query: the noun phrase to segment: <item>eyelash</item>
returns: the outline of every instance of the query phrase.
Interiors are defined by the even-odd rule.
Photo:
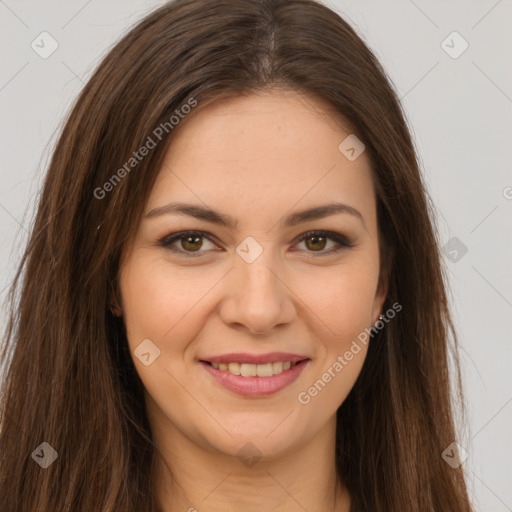
[[[171,252],[183,255],[187,258],[194,258],[199,257],[201,253],[207,251],[197,251],[196,253],[192,253],[179,249],[171,248],[170,245],[175,242],[190,236],[195,236],[208,239],[210,242],[214,243],[214,239],[205,232],[199,231],[183,231],[168,235],[159,240],[158,239],[158,244]],[[328,231],[321,231],[317,230],[307,232],[300,236],[297,243],[299,243],[313,236],[321,236],[334,241],[338,244],[339,247],[321,253],[317,255],[314,254],[313,257],[323,257],[323,256],[335,254],[345,249],[352,248],[355,244],[351,242],[344,236],[334,232]],[[310,252],[314,253],[314,251],[306,251]]]

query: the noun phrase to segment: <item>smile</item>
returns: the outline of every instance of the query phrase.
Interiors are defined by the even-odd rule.
[[[227,363],[200,361],[201,366],[207,371],[212,378],[212,382],[238,395],[255,398],[268,396],[276,393],[286,388],[296,381],[304,369],[311,363],[311,359],[307,358],[299,361],[278,361],[256,364],[231,362]]]
[[[239,363],[235,362],[231,363],[210,363],[212,367],[221,371],[225,371],[237,376],[248,377],[269,377],[280,374],[284,371],[288,370],[297,364],[296,362],[284,361],[285,362],[278,361],[280,362],[272,362],[261,364],[255,364]]]

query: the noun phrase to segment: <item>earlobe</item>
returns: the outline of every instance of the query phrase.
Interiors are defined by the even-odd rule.
[[[113,315],[117,316],[118,317],[122,316],[122,310],[120,306],[118,304],[113,294],[111,294],[109,298],[110,305],[110,309]]]
[[[113,314],[118,317],[120,317],[122,316],[122,312],[120,307],[116,304],[115,303],[111,303],[110,305],[110,309]]]
[[[118,296],[120,292],[115,290],[116,286],[116,285],[111,284],[110,286],[109,299],[109,304],[110,310],[112,314],[118,317],[122,316],[122,308],[119,304],[116,298],[116,296]]]

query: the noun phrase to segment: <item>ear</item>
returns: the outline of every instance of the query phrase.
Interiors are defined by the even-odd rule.
[[[387,275],[382,275],[379,281],[374,301],[374,305],[372,313],[373,325],[378,321],[379,317],[383,313],[382,309],[388,293],[389,288],[388,284]]]
[[[122,310],[118,300],[117,300],[115,291],[114,291],[111,286],[111,290],[109,293],[108,297],[109,303],[109,307],[114,315],[118,317],[122,316]]]
[[[110,292],[108,298],[109,304],[118,304],[118,302],[114,293],[112,292]]]
[[[389,291],[389,278],[391,271],[394,252],[389,246],[383,246],[383,256],[377,289],[374,301],[374,305],[372,313],[373,323],[374,325],[378,320],[380,315],[383,314],[382,310]],[[382,238],[379,239],[383,241]]]

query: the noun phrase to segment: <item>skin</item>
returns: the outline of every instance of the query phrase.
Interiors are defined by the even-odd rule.
[[[309,389],[350,347],[359,334],[378,320],[387,290],[378,288],[379,256],[375,193],[366,152],[351,162],[337,148],[350,133],[322,101],[294,93],[280,91],[200,105],[179,126],[143,212],[177,201],[207,206],[238,219],[233,229],[183,215],[169,214],[142,219],[132,243],[123,253],[120,271],[120,300],[133,360],[146,391],[148,417],[161,458],[158,463],[154,489],[163,512],[206,510],[213,512],[246,511],[349,511],[350,496],[335,472],[335,413],[355,384],[368,350],[365,346],[308,404],[299,403],[298,394]],[[198,360],[235,351],[258,354],[281,351],[307,355],[311,361],[294,383],[271,396],[256,398],[241,397],[219,385]],[[290,227],[282,227],[278,222],[289,213],[337,201],[358,209],[364,221],[346,212]],[[216,237],[189,244],[182,238],[171,244],[176,250],[200,255],[194,259],[173,252],[157,243],[162,237],[185,230],[199,230]],[[337,241],[296,240],[311,229],[338,232],[356,245],[329,255]],[[132,353],[144,339],[151,339],[161,354],[147,367]],[[250,235],[264,250],[256,260],[248,264],[235,250]],[[250,441],[261,458],[252,467],[236,454]]]

